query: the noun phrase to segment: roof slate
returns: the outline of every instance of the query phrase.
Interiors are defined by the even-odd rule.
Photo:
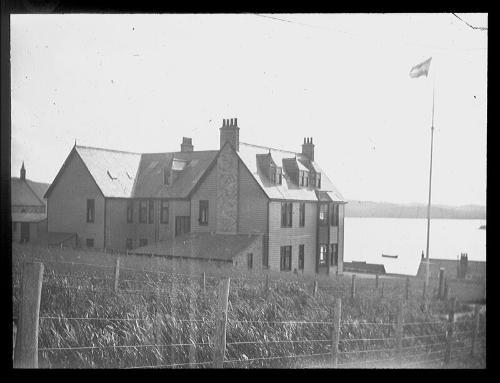
[[[49,184],[44,184],[35,182],[28,180],[23,180],[16,177],[11,177],[11,205],[16,206],[44,206],[45,204],[43,194],[40,195],[40,192],[49,187]]]
[[[332,201],[339,202],[344,202],[344,198],[336,188],[327,176],[314,161],[310,161],[300,153],[296,153],[277,149],[249,144],[240,142],[238,154],[240,158],[270,199],[282,199],[312,201],[318,201],[315,188],[309,187],[299,187],[290,180],[290,176],[284,170],[284,175],[282,185],[271,183],[258,166],[257,159],[257,155],[270,153],[276,165],[286,169],[283,165],[283,159],[288,159],[293,157],[297,157],[297,163],[300,163],[307,168],[304,164],[309,164],[317,171],[321,172],[321,191],[326,191]]]
[[[216,260],[228,262],[251,245],[260,235],[236,234],[226,234],[204,233],[196,232],[198,233],[191,233],[185,236],[177,237],[172,240],[159,242],[129,251],[129,253],[136,254],[170,256],[185,258],[194,258],[208,260]]]

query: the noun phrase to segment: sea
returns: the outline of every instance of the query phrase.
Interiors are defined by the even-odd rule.
[[[422,252],[426,252],[427,218],[371,218],[345,217],[344,246],[344,262],[364,261],[368,263],[383,264],[387,273],[410,275],[416,275],[419,267]],[[486,230],[479,229],[481,225],[486,225],[486,220],[468,219],[430,219],[430,245],[429,254],[430,258],[451,259],[455,260],[463,253],[467,253],[470,260],[486,261]],[[399,258],[390,258],[382,257],[382,254],[397,255]]]

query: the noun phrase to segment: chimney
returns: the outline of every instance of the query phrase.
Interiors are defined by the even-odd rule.
[[[308,138],[304,138],[304,142],[302,145],[302,154],[312,161],[314,161],[314,146],[313,142],[312,137]]]
[[[192,138],[184,137],[183,136],[183,140],[181,144],[181,152],[192,152],[194,148],[192,144]]]
[[[22,166],[20,172],[20,178],[23,180],[27,179],[26,178],[26,172],[24,164],[24,162],[23,160]]]
[[[237,125],[237,118],[232,119],[223,119],[222,127],[220,129],[220,150],[228,140],[230,144],[231,144],[236,151],[239,151],[239,129],[240,129]]]

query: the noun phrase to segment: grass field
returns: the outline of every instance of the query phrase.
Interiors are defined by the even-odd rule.
[[[15,318],[18,313],[21,266],[24,261],[42,261],[45,267],[40,314],[39,355],[41,367],[123,368],[160,366],[181,367],[189,363],[194,367],[210,367],[213,353],[214,311],[216,304],[215,286],[225,277],[231,277],[227,330],[226,367],[240,368],[253,367],[328,367],[330,335],[334,299],[341,296],[343,304],[339,364],[357,367],[354,362],[367,361],[363,366],[384,367],[383,362],[370,365],[372,359],[388,360],[394,357],[394,334],[393,325],[398,301],[404,296],[405,286],[404,280],[393,278],[384,279],[378,289],[374,289],[374,279],[357,278],[357,297],[350,298],[350,276],[318,277],[319,291],[315,298],[311,293],[314,279],[292,274],[269,273],[271,281],[269,294],[263,291],[264,279],[262,273],[241,272],[208,264],[199,265],[149,257],[122,256],[120,260],[120,288],[118,292],[113,291],[114,271],[117,255],[98,252],[42,248],[13,244],[13,312]],[[416,324],[405,328],[406,359],[415,362],[423,353],[439,355],[445,334],[444,324],[435,318],[447,313],[447,303],[432,300],[427,311],[422,307],[421,292],[415,279],[404,313],[404,322]],[[485,342],[481,342],[479,356],[460,366],[485,367]],[[470,331],[469,321],[457,325],[457,332]],[[206,294],[201,290],[201,272],[206,272]],[[468,310],[467,305],[458,303],[458,311]],[[485,332],[484,317],[479,331]]]

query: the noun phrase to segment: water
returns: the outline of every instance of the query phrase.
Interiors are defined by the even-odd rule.
[[[384,264],[387,273],[394,273],[412,275],[417,273],[421,258],[421,253],[426,251],[427,219],[389,218],[367,218],[345,217],[344,248],[344,261],[365,261],[369,263]],[[469,260],[486,261],[486,230],[479,230],[480,225],[486,225],[486,220],[432,219],[430,234],[430,258],[456,259],[461,253],[468,253]],[[381,253],[391,255],[398,255],[397,259],[381,257]]]

